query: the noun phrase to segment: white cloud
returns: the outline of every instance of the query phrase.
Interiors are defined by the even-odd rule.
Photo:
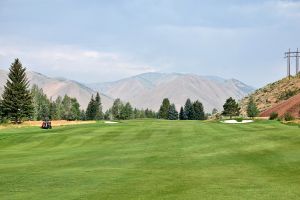
[[[18,46],[14,45],[12,46],[8,44],[0,41],[0,67],[8,66],[12,62],[14,58],[20,58],[24,66],[31,70],[47,74],[51,76],[59,76],[87,82],[107,81],[146,72],[152,72],[157,70],[153,67],[138,61],[132,57],[126,56],[119,53],[83,49],[76,46],[60,45],[26,45]]]
[[[270,17],[274,16],[276,20],[280,20],[281,19],[276,17],[289,18],[296,18],[300,17],[300,1],[282,0],[267,0],[269,1],[264,1],[257,3],[249,3],[237,5],[233,5],[230,7],[230,11],[236,13],[240,15],[249,16],[255,16],[264,17],[266,16]]]
[[[283,1],[278,1],[275,8],[276,8],[278,12],[288,17],[300,17],[300,1],[296,1],[284,0],[286,1],[281,0]]]

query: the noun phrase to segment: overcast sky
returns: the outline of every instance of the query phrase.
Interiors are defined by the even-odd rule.
[[[22,63],[30,70],[36,71],[50,76],[63,77],[87,83],[110,81],[145,72],[171,72],[194,73],[201,75],[214,75],[226,78],[235,78],[253,86],[258,87],[278,79],[286,75],[286,62],[283,57],[283,53],[289,48],[293,49],[300,48],[300,1],[262,0],[204,0],[96,0],[92,1],[82,0],[0,0],[0,68],[8,69],[14,58],[20,58]]]

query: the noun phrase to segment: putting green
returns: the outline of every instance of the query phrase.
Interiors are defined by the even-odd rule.
[[[126,121],[116,124],[106,124],[102,122],[92,124],[58,127],[51,130],[44,130],[34,127],[18,129],[0,129],[0,199],[40,199],[112,199],[116,200],[129,199],[149,200],[160,199],[213,199],[273,199],[300,199],[300,128],[296,126],[289,126],[283,125],[278,122],[264,121],[247,124],[225,124],[212,122],[186,121],[135,120]]]

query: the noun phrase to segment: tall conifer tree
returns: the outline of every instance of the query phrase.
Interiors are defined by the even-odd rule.
[[[182,120],[186,120],[187,118],[187,117],[184,111],[183,107],[180,108],[179,119]]]
[[[188,120],[194,120],[195,118],[195,113],[193,105],[190,99],[187,99],[187,100],[184,107],[184,112],[186,115]]]
[[[95,104],[95,100],[93,96],[93,94],[91,98],[91,99],[87,107],[86,112],[86,116],[87,120],[94,120],[96,115]]]
[[[205,115],[204,111],[203,104],[197,100],[197,102],[196,100],[193,104],[194,112],[194,119],[197,120],[205,120]]]
[[[95,109],[94,107],[95,111],[95,117],[93,117],[97,120],[101,120],[103,117],[102,108],[101,99],[99,93],[97,92],[95,99],[94,105]]]
[[[170,102],[168,98],[165,98],[165,100],[164,98],[161,106],[159,110],[159,118],[164,119],[168,119],[170,104]]]
[[[3,99],[2,106],[3,104],[3,111],[4,115],[11,119],[15,123],[19,123],[25,118],[31,118],[33,111],[33,107],[32,98],[29,88],[29,82],[26,76],[26,68],[22,67],[22,65],[19,60],[20,59],[15,59],[10,68],[8,76],[8,79],[4,88]]]
[[[177,120],[178,118],[178,113],[174,104],[171,104],[169,108],[168,115],[168,119],[171,120]]]
[[[248,117],[254,118],[254,117],[258,116],[259,112],[259,111],[254,101],[253,97],[250,97],[249,102],[247,108],[247,113]]]

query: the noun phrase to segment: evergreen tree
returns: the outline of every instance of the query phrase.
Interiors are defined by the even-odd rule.
[[[169,112],[170,106],[170,102],[168,98],[165,98],[165,100],[164,98],[161,106],[159,110],[159,118],[162,119],[168,119]]]
[[[247,113],[248,117],[254,118],[254,117],[258,116],[259,112],[259,111],[254,101],[253,97],[250,97],[249,102],[247,108]]]
[[[205,120],[206,117],[205,116],[203,105],[202,103],[197,100],[197,102],[196,100],[193,104],[194,112],[194,119],[197,120]]]
[[[26,69],[25,67],[24,69],[18,59],[15,59],[10,68],[10,71],[8,75],[8,79],[4,88],[3,99],[2,103],[4,116],[6,116],[11,119],[15,123],[20,123],[23,118],[29,118],[32,116],[33,110],[32,97],[28,88],[29,87],[29,83],[25,73]]]
[[[168,115],[168,119],[171,120],[178,120],[178,113],[174,104],[171,104],[169,108]]]
[[[123,104],[119,98],[117,98],[114,102],[112,108],[112,115],[114,119],[121,119],[121,111],[123,107]]]
[[[226,116],[230,116],[230,119],[232,119],[232,116],[238,116],[240,113],[240,109],[238,103],[231,97],[229,98],[228,98],[223,106],[223,110],[224,109],[222,114]]]
[[[96,105],[94,105],[95,109],[94,107],[95,111],[95,120],[99,120],[103,119],[102,107],[101,100],[99,93],[97,92],[94,104]]]
[[[184,113],[185,113],[188,120],[194,120],[195,118],[195,113],[193,105],[190,99],[187,99],[187,100],[184,107]]]
[[[92,95],[91,99],[87,107],[86,112],[86,116],[87,120],[95,120],[96,115],[97,111],[95,100],[93,96],[94,95]]]
[[[182,120],[186,120],[187,118],[187,117],[184,111],[183,107],[180,108],[179,119]]]

